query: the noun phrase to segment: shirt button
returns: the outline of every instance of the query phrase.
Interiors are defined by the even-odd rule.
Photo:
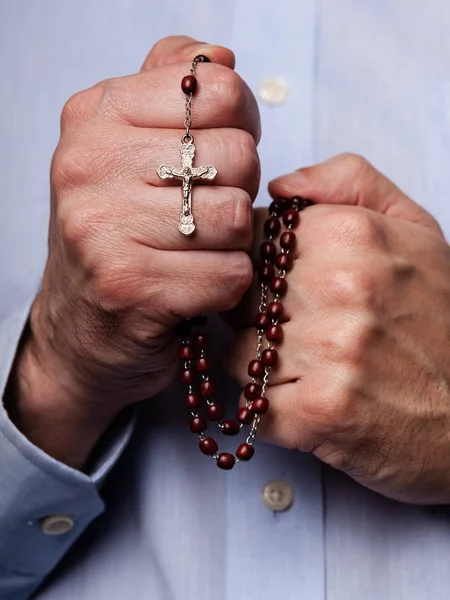
[[[69,515],[52,515],[44,518],[41,523],[42,531],[47,535],[62,535],[72,530],[74,526],[74,522],[73,518]]]
[[[258,91],[260,99],[266,104],[274,106],[283,104],[287,99],[289,92],[288,86],[284,79],[272,77],[269,77],[262,80],[259,86]]]
[[[268,482],[264,487],[262,493],[262,500],[267,509],[276,512],[280,512],[288,510],[292,506],[294,499],[294,493],[292,487],[287,483],[281,480],[274,480]]]

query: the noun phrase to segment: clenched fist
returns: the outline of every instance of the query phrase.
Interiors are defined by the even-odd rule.
[[[273,196],[291,197],[298,194],[317,203],[301,213],[294,267],[288,275],[289,291],[283,302],[287,321],[283,328],[284,340],[279,349],[280,361],[272,376],[268,396],[272,404],[267,417],[261,421],[261,431],[269,441],[285,446],[311,452],[327,463],[344,471],[364,485],[394,499],[418,503],[450,503],[450,250],[436,221],[361,157],[343,155],[324,163],[280,178],[269,186]],[[245,366],[254,353],[254,330],[248,329],[238,337],[231,353],[230,372],[243,383],[247,380]],[[257,288],[237,310],[241,319],[257,313]],[[256,240],[254,254],[256,262],[259,250]]]
[[[108,80],[72,97],[63,108],[60,139],[51,168],[51,215],[48,259],[42,285],[32,310],[29,335],[18,361],[9,410],[26,435],[50,454],[75,466],[82,465],[102,431],[124,406],[159,393],[173,378],[177,363],[174,327],[182,318],[229,309],[236,305],[252,281],[252,265],[248,254],[252,241],[253,218],[252,203],[259,186],[259,164],[256,146],[260,133],[259,113],[252,92],[233,70],[234,55],[224,48],[202,45],[189,38],[177,37],[161,40],[151,51],[138,75]],[[182,204],[179,180],[172,186],[158,177],[157,170],[161,164],[178,164],[184,117],[184,97],[180,85],[195,55],[205,54],[212,62],[199,64],[196,71],[199,86],[191,106],[197,165],[212,163],[219,172],[213,183],[195,185],[193,200],[197,228],[195,236],[187,238],[177,230]]]

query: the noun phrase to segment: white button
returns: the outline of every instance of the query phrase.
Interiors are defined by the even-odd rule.
[[[292,487],[282,480],[274,480],[268,482],[264,487],[262,493],[262,499],[264,504],[269,510],[277,512],[285,511],[292,506],[294,499],[294,495]]]
[[[269,77],[262,80],[259,86],[258,92],[261,100],[265,103],[274,106],[283,104],[287,99],[289,92],[287,84],[282,78]]]
[[[62,535],[72,530],[74,526],[74,521],[72,517],[68,515],[52,515],[54,516],[49,516],[43,519],[41,523],[42,530],[45,534],[50,535]]]

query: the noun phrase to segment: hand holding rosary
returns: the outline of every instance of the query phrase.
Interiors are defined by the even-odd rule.
[[[283,314],[282,298],[287,292],[286,274],[292,266],[292,254],[296,241],[294,230],[299,222],[299,212],[313,203],[300,197],[289,199],[281,198],[273,200],[269,207],[269,215],[264,225],[264,233],[267,239],[260,247],[260,255],[263,262],[259,271],[261,291],[259,310],[255,320],[256,336],[256,346],[255,359],[250,362],[248,367],[249,383],[244,387],[245,406],[239,409],[235,419],[225,419],[223,407],[216,399],[214,385],[211,379],[208,352],[211,337],[203,329],[207,321],[206,316],[184,320],[177,329],[181,339],[179,354],[181,365],[181,381],[188,389],[183,401],[190,413],[189,425],[192,432],[199,435],[199,448],[204,454],[213,458],[220,469],[231,470],[236,463],[248,461],[254,456],[254,443],[261,418],[269,410],[269,401],[266,395],[271,370],[276,367],[278,360],[276,345],[282,343],[282,329],[279,322]],[[206,56],[200,55],[194,58],[189,75],[183,78],[181,85],[186,101],[185,132],[182,137],[180,151],[182,166],[161,165],[157,172],[160,178],[180,178],[182,182],[182,210],[178,226],[179,231],[185,235],[192,235],[195,230],[194,216],[192,209],[192,181],[200,178],[213,180],[218,172],[212,164],[193,168],[195,151],[194,138],[190,131],[192,125],[191,118],[192,99],[197,89],[197,80],[194,74],[198,63],[210,62]],[[218,443],[211,437],[206,436],[207,419],[216,423],[220,432],[228,436],[237,435],[243,427],[249,426],[250,430],[246,439],[236,450],[236,456],[227,452],[219,452]],[[199,413],[206,403],[206,418]]]

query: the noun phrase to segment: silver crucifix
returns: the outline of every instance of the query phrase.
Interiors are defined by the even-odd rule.
[[[178,178],[182,179],[182,210],[178,227],[179,231],[185,235],[189,235],[193,233],[195,229],[194,219],[191,206],[192,184],[193,180],[202,178],[213,180],[217,174],[217,170],[213,165],[209,165],[193,168],[193,162],[195,151],[195,147],[193,143],[193,138],[190,134],[182,137],[182,144],[180,150],[182,164],[181,168],[169,165],[161,165],[157,171],[159,177],[163,179],[172,178]]]

